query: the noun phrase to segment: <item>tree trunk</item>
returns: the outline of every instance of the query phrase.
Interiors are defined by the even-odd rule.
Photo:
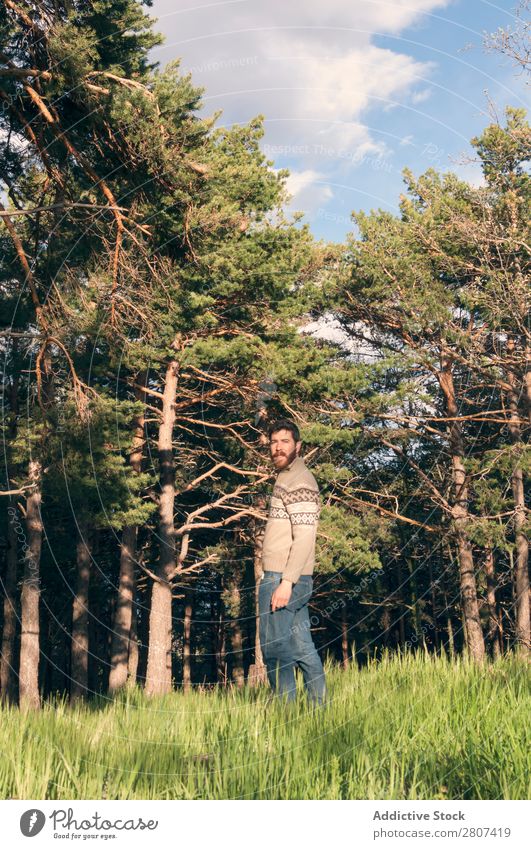
[[[399,613],[398,617],[399,635],[399,642],[401,649],[404,649],[406,640],[405,622],[406,618],[406,607],[404,603],[404,591],[402,567],[400,557],[397,557],[396,561],[397,571],[397,581],[399,597]]]
[[[9,500],[7,526],[7,557],[4,587],[3,620],[2,643],[0,661],[0,700],[5,704],[16,703],[16,696],[15,643],[18,617],[17,612],[17,597],[18,547],[17,532],[23,534],[22,527],[20,521],[17,500],[10,496]],[[7,435],[11,443],[15,440],[17,433],[19,371],[16,367],[11,381],[9,390],[10,412]],[[12,343],[13,364],[17,363],[18,345],[16,337]],[[11,455],[7,460],[8,479],[10,479]]]
[[[51,625],[52,617],[48,608],[45,604],[40,612],[40,653],[41,659],[39,675],[41,697],[45,700],[51,691],[53,671],[52,660],[52,654]]]
[[[448,603],[448,598],[446,590],[444,590],[444,601],[445,607],[443,612],[446,613],[446,620],[447,624],[446,628],[448,637],[448,653],[451,659],[454,659],[455,653],[455,645],[452,621],[452,615],[451,610]]]
[[[109,683],[109,693],[113,694],[126,685],[128,674],[128,661],[131,648],[131,635],[135,586],[135,572],[138,528],[135,524],[123,528],[120,555],[120,567],[116,607],[113,621]],[[130,465],[136,473],[141,473],[142,467],[145,417],[143,411],[134,418],[134,429],[130,459]],[[134,388],[137,400],[144,401],[145,394],[142,388]],[[138,382],[143,388],[147,381],[147,372],[142,372],[138,377]]]
[[[266,683],[267,679],[266,669],[260,643],[259,612],[259,590],[262,573],[262,552],[263,540],[265,533],[265,523],[261,522],[260,524],[255,523],[254,550],[253,562],[254,570],[254,595],[255,617],[254,658],[254,663],[250,666],[248,674],[248,682],[249,686],[255,686]],[[264,509],[266,505],[265,498],[257,503],[258,508]]]
[[[219,607],[218,630],[218,643],[216,655],[217,667],[217,680],[227,686],[228,680],[226,645],[226,634],[224,612],[224,607],[222,602]]]
[[[138,613],[135,605],[133,603],[129,643],[128,661],[127,668],[127,686],[132,688],[136,686],[139,664],[138,622]]]
[[[431,557],[429,558],[429,575],[432,611],[433,633],[433,640],[436,652],[437,650],[438,652],[440,643],[439,638],[438,615],[436,595],[436,584],[433,577],[433,567]]]
[[[184,611],[183,634],[183,690],[188,693],[191,689],[192,684],[191,677],[191,633],[192,611],[192,604],[190,600],[186,600]]]
[[[454,660],[455,654],[455,644],[454,637],[452,620],[451,613],[448,612],[447,617],[447,623],[448,645],[448,649],[450,658]]]
[[[110,695],[115,693],[126,685],[127,680],[134,596],[137,525],[124,527],[122,534],[120,557],[120,569],[117,596],[112,629],[111,654],[108,690]]]
[[[77,569],[76,592],[73,602],[72,626],[71,665],[71,701],[75,701],[85,697],[88,693],[89,624],[89,595],[91,564],[91,552],[88,537],[88,528],[86,522],[79,521],[76,564]]]
[[[503,647],[502,636],[501,620],[496,598],[496,584],[494,562],[494,554],[492,549],[487,549],[484,565],[487,593],[488,621],[488,634],[487,638],[490,649],[495,658],[500,657]]]
[[[528,421],[531,425],[531,344],[526,342],[526,354],[524,380],[524,394]]]
[[[460,571],[460,578],[463,618],[465,627],[465,637],[467,650],[471,658],[476,661],[483,661],[485,654],[484,640],[481,626],[471,543],[466,533],[459,524],[460,518],[457,509],[455,513],[456,518],[457,540]]]
[[[452,516],[458,552],[461,596],[466,646],[470,658],[476,661],[482,661],[485,656],[485,645],[481,626],[472,548],[466,527],[469,520],[468,501],[468,490],[465,467],[463,462],[464,452],[461,424],[457,421],[450,421],[449,426],[449,439],[452,462],[452,473],[454,502],[452,506]],[[446,401],[446,416],[451,417],[458,417],[458,410],[453,379],[451,360],[447,354],[441,353],[441,371],[437,374]]]
[[[42,476],[43,472],[41,459],[31,455],[28,467],[28,481],[31,487],[26,501],[26,521],[27,539],[24,552],[24,574],[21,595],[21,625],[19,671],[19,704],[22,709],[40,709],[39,678],[40,638],[39,605],[40,601],[40,564],[43,528],[41,512],[42,496]],[[41,375],[42,383],[41,402],[45,410],[53,403],[54,393],[54,384],[50,352],[46,349],[42,361]],[[46,421],[37,451],[45,442],[47,438]]]
[[[137,609],[136,624],[136,629],[138,637],[137,643],[138,647],[138,658],[137,681],[139,685],[145,687],[146,676],[147,672],[148,649],[149,633],[149,606],[146,600],[150,594],[150,588],[146,587],[142,587],[142,592]]]
[[[40,705],[38,678],[40,649],[39,638],[40,562],[43,528],[41,514],[42,495],[41,491],[42,477],[42,467],[39,460],[32,458],[29,463],[29,481],[33,488],[27,498],[26,511],[27,542],[24,558],[24,575],[21,596],[21,631],[19,673],[19,706],[24,709],[38,709]]]
[[[221,592],[222,588],[221,581],[218,577],[216,581],[215,591],[211,593],[211,619],[212,651],[215,681],[226,684],[227,680],[226,655],[226,646],[224,616],[224,607]]]
[[[237,576],[232,576],[229,587],[230,597],[231,622],[230,624],[232,655],[232,679],[238,688],[243,688],[245,681],[244,675],[243,654],[243,642],[242,631],[240,623],[241,607],[241,596]]]
[[[411,556],[406,554],[405,557],[408,569],[409,577],[408,583],[410,590],[410,596],[412,616],[413,626],[417,645],[419,645],[422,637],[421,611],[419,605],[419,601],[415,565],[412,560]]]
[[[347,606],[345,602],[341,609],[341,640],[342,662],[343,669],[347,669],[349,665],[349,655],[348,632],[348,627]]]
[[[528,540],[525,532],[526,514],[523,470],[519,459],[515,463],[511,478],[514,506],[515,545],[516,549],[515,568],[515,584],[516,598],[515,603],[516,611],[516,638],[518,647],[521,652],[529,653],[531,646],[530,591],[528,556]],[[512,387],[512,391],[508,395],[510,415],[509,420],[509,429],[511,440],[517,451],[521,448],[521,434],[519,421],[518,398],[514,374],[509,370],[508,380]],[[507,345],[507,350],[510,356],[514,351],[514,340],[510,339]]]
[[[178,363],[172,360],[167,368],[162,403],[162,417],[159,429],[158,449],[159,453],[161,493],[159,503],[159,526],[160,556],[152,591],[149,625],[149,638],[148,659],[145,690],[148,695],[164,694],[171,691],[172,681],[172,590],[171,581],[175,572],[175,528],[174,524],[175,474],[173,454],[173,431],[175,419],[175,409],[174,405],[178,381]]]
[[[94,569],[92,564],[98,564],[101,536],[97,528],[88,527],[86,539],[90,556],[89,565],[90,573],[88,605],[87,689],[87,695],[93,695],[106,693],[108,682],[108,675],[110,668],[110,639],[112,624],[112,614],[115,605],[107,606],[107,585],[102,582],[102,571],[98,568]]]
[[[17,618],[16,601],[17,569],[18,560],[17,537],[17,529],[20,525],[17,514],[16,503],[10,498],[8,514],[7,540],[8,544],[6,569],[4,587],[3,620],[2,642],[0,662],[0,698],[3,703],[14,703],[16,699],[15,654],[15,645]]]
[[[70,641],[67,634],[61,628],[57,628],[55,656],[54,669],[54,689],[62,694],[68,693],[70,685],[69,667],[71,651],[70,650]]]
[[[383,639],[383,644],[385,650],[389,647],[390,634],[391,616],[389,606],[384,606],[382,612],[380,619],[381,626],[380,635]],[[381,597],[385,597],[385,595]]]
[[[210,638],[211,649],[210,653],[211,667],[211,675],[213,682],[218,682],[218,600],[217,591],[210,592]]]

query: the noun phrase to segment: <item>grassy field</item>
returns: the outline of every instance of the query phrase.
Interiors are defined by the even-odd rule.
[[[269,690],[176,693],[149,702],[140,691],[131,691],[112,702],[102,699],[72,709],[62,702],[48,703],[39,714],[23,716],[16,708],[1,710],[0,796],[4,798],[43,799],[464,799],[525,799],[531,795],[530,686],[529,666],[513,656],[479,668],[460,661],[413,655],[383,659],[360,670],[327,669],[330,703],[320,711],[309,710],[303,696],[290,707],[269,701]]]

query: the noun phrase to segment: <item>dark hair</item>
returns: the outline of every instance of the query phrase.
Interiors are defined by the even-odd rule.
[[[281,430],[285,430],[289,431],[292,435],[295,442],[300,442],[300,433],[298,428],[296,424],[286,419],[279,419],[270,425],[268,432],[269,440],[271,440],[273,434]]]

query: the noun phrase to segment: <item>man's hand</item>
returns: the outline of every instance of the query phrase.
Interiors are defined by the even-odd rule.
[[[289,602],[292,592],[292,582],[287,580],[283,579],[277,589],[273,592],[271,600],[271,608],[273,612],[276,610],[286,606]]]

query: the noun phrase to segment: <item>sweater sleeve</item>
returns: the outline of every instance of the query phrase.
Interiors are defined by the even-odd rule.
[[[296,484],[294,488],[283,493],[284,506],[290,518],[291,526],[292,542],[287,562],[282,577],[296,584],[306,563],[313,560],[314,556],[316,533],[320,510],[320,504],[319,491],[307,485],[302,486]]]

